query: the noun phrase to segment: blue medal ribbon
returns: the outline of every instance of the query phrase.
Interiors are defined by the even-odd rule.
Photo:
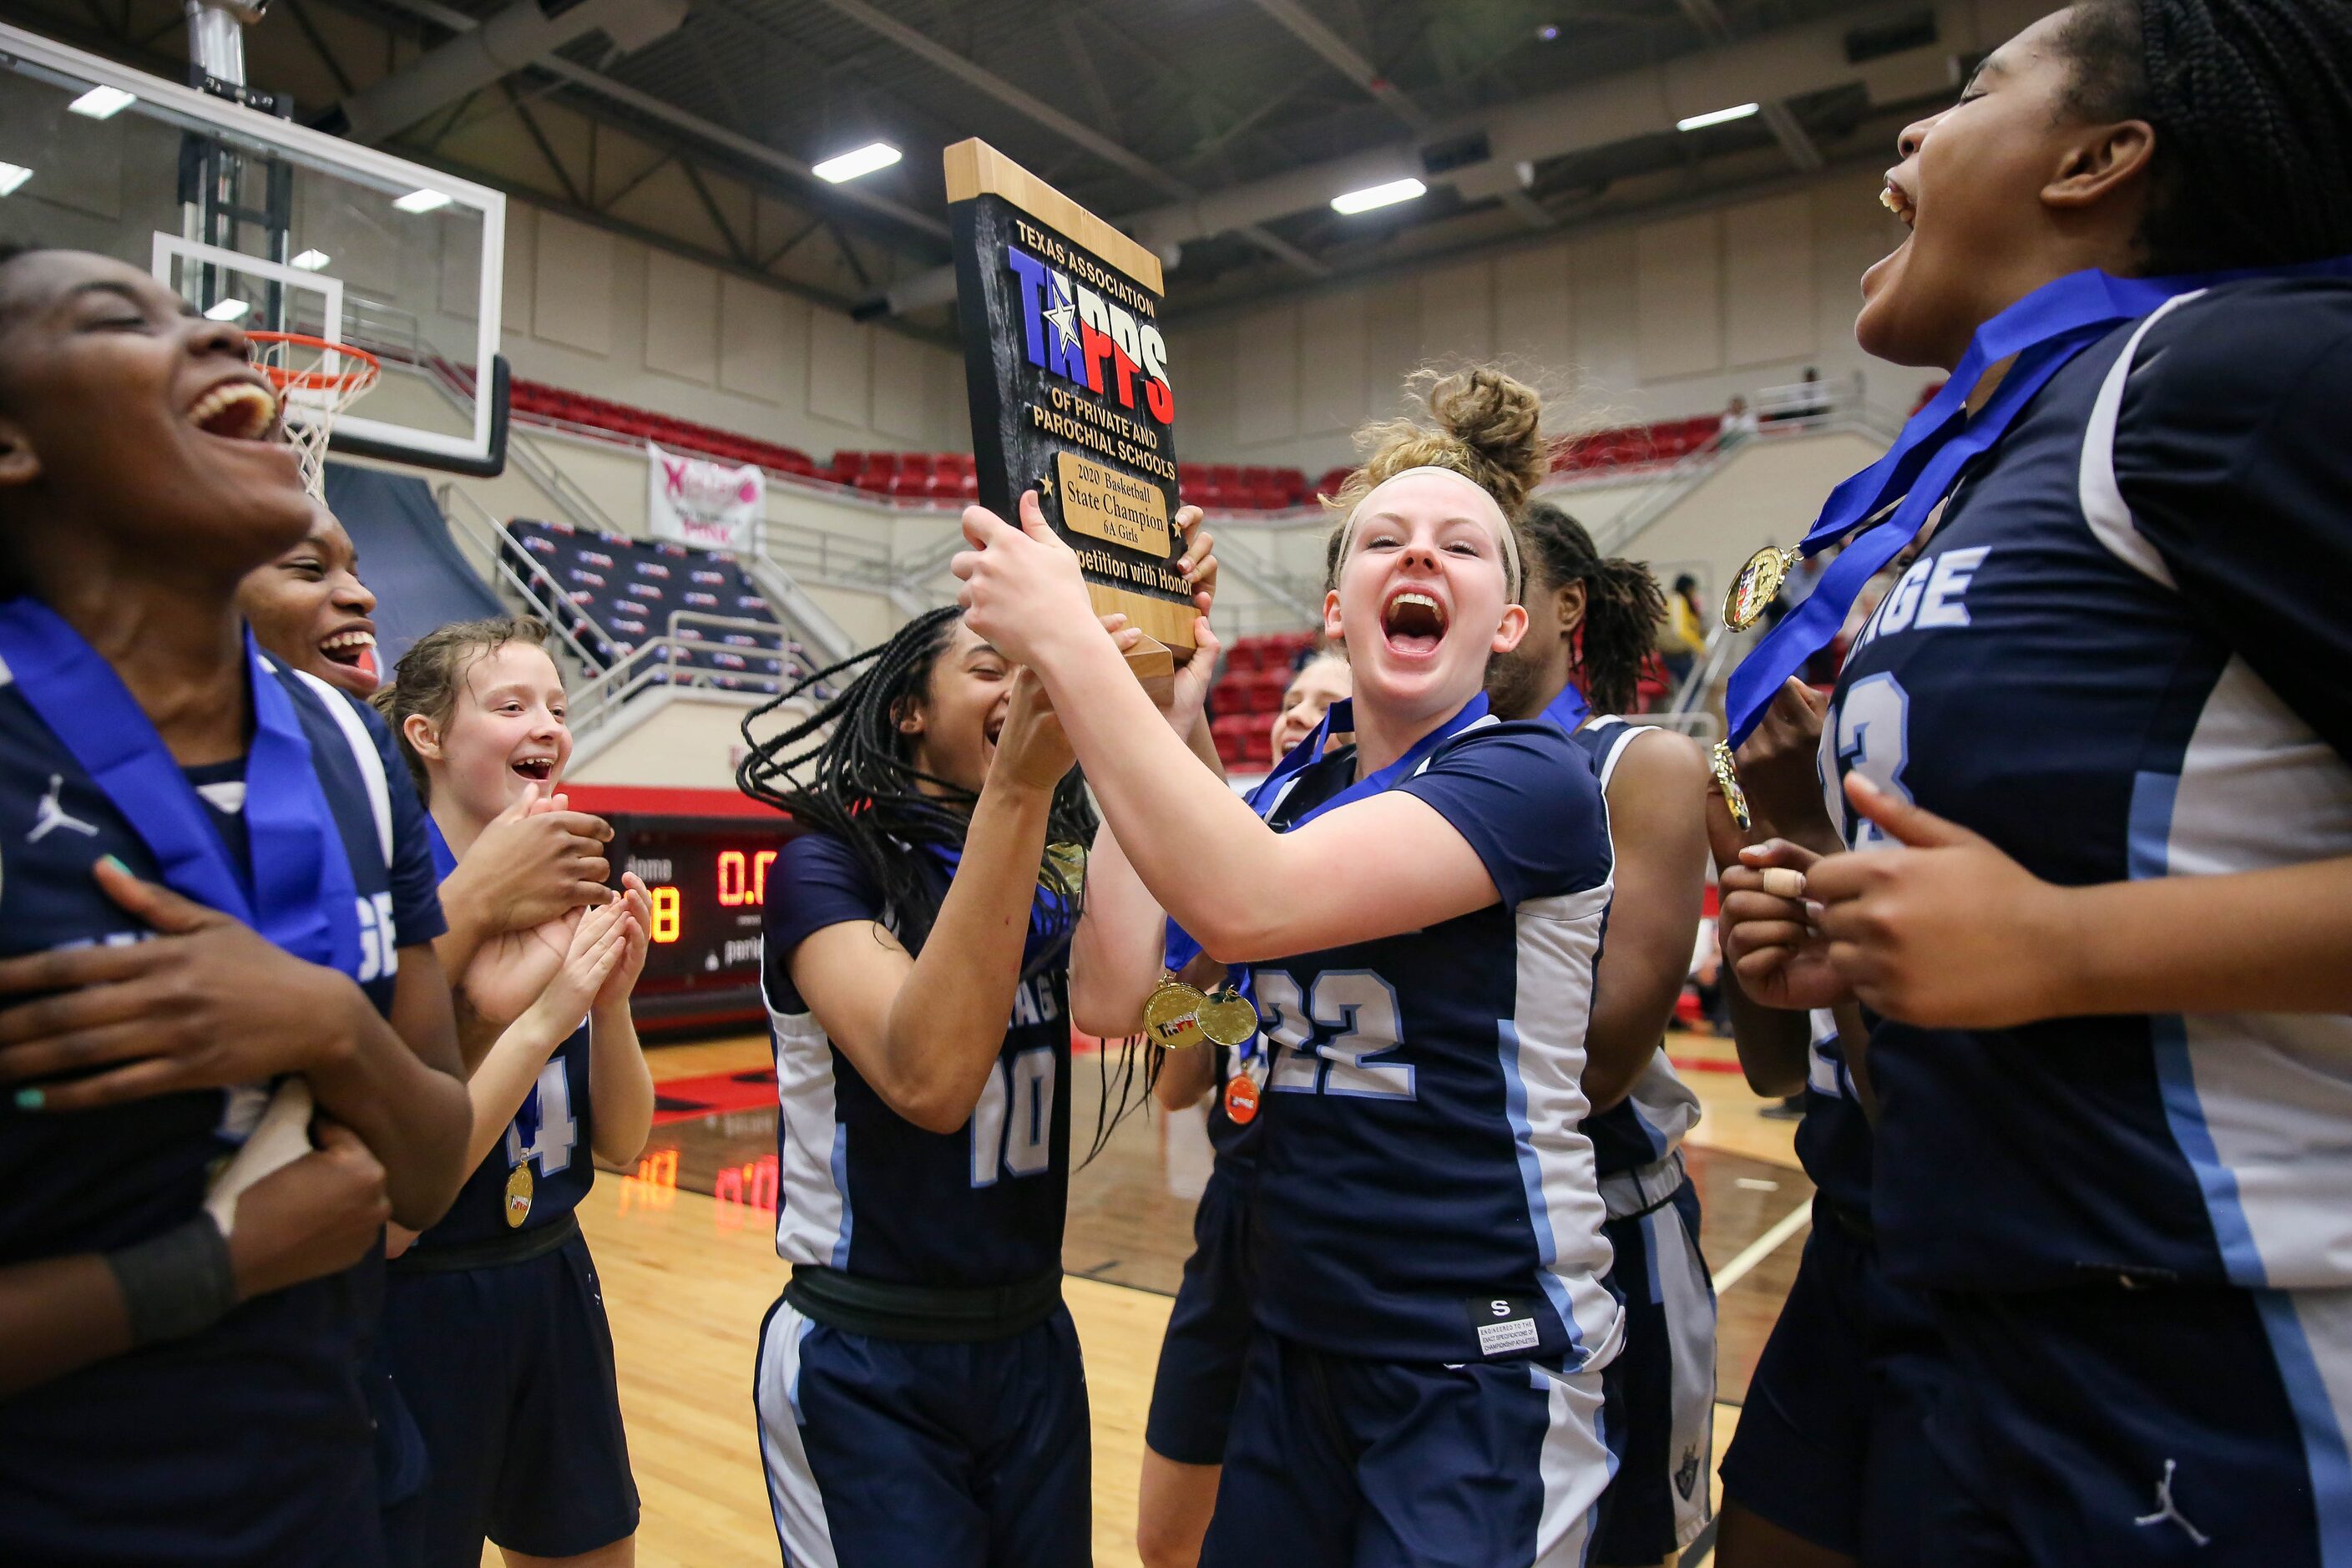
[[[1573,734],[1591,713],[1586,695],[1571,682],[1543,710],[1539,717],[1558,727],[1563,733]]]
[[[1294,831],[1329,811],[1383,792],[1412,775],[1443,743],[1487,715],[1490,706],[1482,690],[1460,710],[1389,764],[1352,783],[1303,814],[1284,831]],[[1297,776],[1321,759],[1331,734],[1353,731],[1352,700],[1334,701],[1315,731],[1295,747],[1247,796],[1248,804],[1264,819],[1271,816]],[[1179,973],[1202,952],[1201,945],[1172,917],[1168,919],[1163,963],[1169,973]],[[1242,995],[1253,999],[1247,970],[1229,981]],[[1255,1036],[1235,1053],[1245,1063],[1256,1054],[1258,1037]]]
[[[159,733],[109,663],[47,605],[21,597],[0,605],[0,653],[26,701],[153,854],[164,883],[184,897],[237,919],[297,957],[357,976],[362,962],[355,885],[342,839],[314,767],[311,751],[290,697],[263,665],[247,632],[245,666],[256,727],[246,766],[245,816],[253,867],[250,895],[194,786],[173,760]]]
[[[1864,584],[1915,539],[1928,514],[1948,493],[1969,461],[1997,444],[2020,412],[2061,368],[2118,325],[2145,317],[2171,299],[2227,282],[2263,277],[2352,277],[2352,257],[2295,266],[2151,279],[2123,279],[2093,268],[2067,275],[2032,291],[1980,326],[1943,389],[1908,421],[1897,441],[1879,460],[1839,484],[1798,546],[1808,556],[1864,530],[1823,574],[1815,592],[1760,640],[1730,676],[1726,702],[1732,747],[1748,738],[1787,679],[1836,636]],[[1987,405],[1971,417],[1964,405],[1989,369],[2013,355],[2017,359]]]

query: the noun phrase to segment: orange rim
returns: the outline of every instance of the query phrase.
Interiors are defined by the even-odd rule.
[[[380,374],[380,362],[373,354],[351,345],[335,343],[313,335],[257,330],[245,333],[249,342],[266,344],[279,344],[346,357],[360,362],[356,369],[335,373],[298,370],[263,361],[258,366],[279,391],[297,390],[314,392],[358,392],[374,382]]]

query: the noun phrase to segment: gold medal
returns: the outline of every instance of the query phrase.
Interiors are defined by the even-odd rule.
[[[533,1203],[534,1182],[528,1160],[513,1167],[505,1186],[504,1218],[509,1228],[520,1228],[528,1217]]]
[[[1769,545],[1754,553],[1736,575],[1723,604],[1722,620],[1734,632],[1745,632],[1757,624],[1775,599],[1789,573],[1801,558],[1801,551]]]
[[[1197,1027],[1210,1040],[1227,1048],[1237,1048],[1248,1040],[1260,1023],[1255,1006],[1229,984],[1207,996],[1196,1012]]]
[[[1752,818],[1744,791],[1738,781],[1734,755],[1727,742],[1718,741],[1713,748],[1709,759],[1711,771],[1717,787],[1721,791],[1736,826],[1745,833],[1751,826]]]
[[[1058,872],[1064,889],[1074,892],[1083,886],[1086,875],[1087,846],[1072,841],[1060,841],[1047,845],[1040,874],[1040,886],[1050,888],[1045,867],[1049,866]]]
[[[1163,977],[1146,1002],[1144,1015],[1147,1034],[1152,1042],[1169,1049],[1188,1048],[1202,1045],[1205,1039],[1196,1016],[1207,999],[1197,988],[1181,982],[1171,973]]]

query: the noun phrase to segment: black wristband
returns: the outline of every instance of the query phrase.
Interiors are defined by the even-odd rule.
[[[123,1298],[134,1346],[186,1337],[213,1326],[236,1304],[236,1279],[227,1244],[209,1213],[200,1213],[193,1220],[148,1240],[104,1254]]]

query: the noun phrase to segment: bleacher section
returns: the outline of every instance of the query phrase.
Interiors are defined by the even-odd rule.
[[[656,639],[673,637],[681,644],[672,666],[654,672],[652,682],[710,686],[724,689],[772,695],[810,669],[803,647],[779,626],[767,600],[732,556],[673,543],[581,530],[565,523],[518,519],[508,523],[502,547],[514,569],[528,580],[551,580],[561,595],[557,606],[568,631],[606,668]]]
[[[1271,736],[1274,717],[1298,657],[1315,645],[1315,636],[1304,632],[1263,635],[1240,638],[1231,647],[1225,669],[1211,696],[1211,731],[1221,758],[1230,772],[1263,772],[1272,766]]]
[[[510,384],[511,415],[529,423],[572,429],[593,436],[652,441],[664,447],[730,463],[756,465],[775,472],[814,479],[825,477],[808,455],[792,447],[542,384],[516,379]]]
[[[835,451],[830,476],[834,482],[872,494],[954,505],[977,499],[976,460],[969,454],[934,454],[845,451]]]
[[[824,468],[796,448],[535,382],[516,380],[511,386],[511,409],[518,420],[608,440],[651,440],[665,447],[731,463],[758,465],[774,473],[834,483],[871,495],[934,506],[954,506],[977,498],[975,462],[970,454],[838,450]],[[1178,464],[1181,498],[1213,512],[1281,510],[1312,504],[1318,494],[1333,495],[1350,469],[1336,467],[1312,481],[1298,468],[1183,462]],[[1568,476],[1669,464],[1708,445],[1718,432],[1719,416],[1710,415],[1597,431],[1562,443],[1555,455],[1553,472]]]

